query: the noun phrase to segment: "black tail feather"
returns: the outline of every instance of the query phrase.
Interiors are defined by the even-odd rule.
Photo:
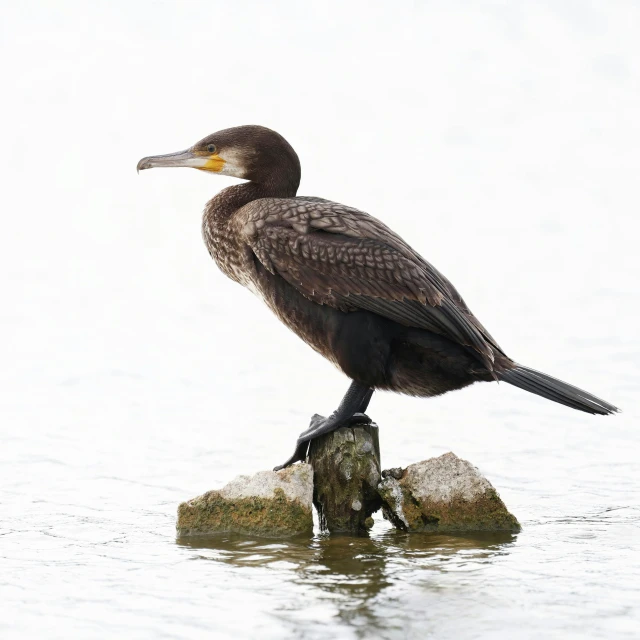
[[[596,397],[589,393],[543,373],[517,364],[514,368],[497,374],[499,379],[519,388],[580,411],[600,415],[608,415],[619,411],[618,408]]]

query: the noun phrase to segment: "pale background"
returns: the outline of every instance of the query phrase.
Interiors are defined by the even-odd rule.
[[[439,632],[498,637],[501,632],[582,634],[581,617],[592,611],[590,634],[632,633],[637,572],[638,513],[639,209],[640,6],[633,2],[444,2],[395,3],[209,2],[4,2],[0,11],[0,156],[2,232],[0,236],[0,557],[0,594],[4,603],[0,631],[18,635],[177,637],[215,627],[223,638],[249,601],[246,572],[225,575],[215,562],[195,578],[189,553],[172,542],[176,503],[244,473],[270,467],[286,458],[311,413],[332,411],[347,386],[346,379],[279,324],[259,301],[217,272],[200,239],[200,214],[207,199],[234,180],[188,170],[134,171],[141,156],[180,150],[219,128],[258,123],[282,132],[298,152],[304,169],[300,193],[326,197],[366,210],[387,222],[451,280],[512,358],[576,384],[622,407],[624,414],[610,418],[586,416],[504,385],[482,385],[430,401],[376,394],[369,411],[381,426],[384,463],[391,467],[453,450],[485,471],[524,525],[505,571],[486,583],[449,583],[446,597],[405,591],[405,601],[429,610]],[[280,574],[261,583],[268,593],[240,628],[253,637],[361,636],[336,603]],[[612,508],[623,515],[609,526],[583,533],[584,517]],[[527,579],[556,542],[558,567],[531,587]],[[534,527],[551,517],[579,519],[566,538]],[[490,609],[457,598],[466,589],[494,594]],[[295,598],[303,587],[315,606],[296,617]],[[213,600],[198,600],[205,585],[226,584]],[[380,609],[398,595],[377,590]],[[127,571],[141,566],[149,571],[136,582]],[[576,556],[569,545],[573,535],[584,536]],[[455,613],[462,605],[468,613],[469,630]]]

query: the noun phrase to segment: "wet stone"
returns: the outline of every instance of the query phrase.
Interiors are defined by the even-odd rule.
[[[409,532],[420,531],[455,532],[464,531],[520,531],[520,526],[516,518],[509,512],[493,486],[473,465],[451,453],[410,465],[404,470],[395,469],[382,473],[384,477],[378,487],[382,499],[384,516],[398,528]]]
[[[402,476],[405,470],[400,467],[395,467],[397,468],[393,468],[386,470],[382,470],[382,477],[384,478],[391,477],[397,480],[401,479]]]
[[[312,507],[313,487],[313,470],[309,464],[299,464],[277,472],[262,471],[250,476],[239,476],[219,490],[213,490],[179,505],[176,529],[179,537],[198,536],[229,532],[267,537],[285,537],[313,531]]]

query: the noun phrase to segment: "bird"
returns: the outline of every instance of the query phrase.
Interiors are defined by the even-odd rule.
[[[433,397],[477,383],[502,381],[552,401],[589,414],[607,415],[620,411],[617,407],[583,390],[512,360],[474,315],[453,285],[412,247],[380,220],[358,209],[318,197],[298,196],[302,168],[297,153],[282,135],[264,126],[248,125],[221,130],[206,137],[184,151],[141,158],[137,171],[162,167],[187,167],[244,180],[220,191],[204,207],[201,230],[208,252],[226,276],[255,293],[288,328],[350,378],[350,386],[336,410],[327,417],[315,414],[296,441],[294,453],[275,471],[305,460],[311,440],[341,427],[372,422],[366,412],[374,390],[385,390],[418,397]]]

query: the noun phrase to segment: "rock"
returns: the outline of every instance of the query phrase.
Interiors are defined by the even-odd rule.
[[[312,506],[313,486],[313,470],[309,464],[299,464],[277,472],[262,471],[250,476],[238,476],[220,490],[213,490],[179,505],[178,509],[177,532],[180,537],[212,534],[222,532],[231,532],[269,537],[281,537],[313,532]]]
[[[520,531],[520,526],[516,518],[509,512],[491,483],[481,475],[477,468],[450,452],[409,466],[400,474],[398,468],[383,473],[384,477],[378,488],[383,501],[383,515],[397,527],[406,531],[426,531],[449,532],[491,530]]]
[[[380,508],[381,501],[377,488],[381,479],[378,428],[374,423],[342,428],[313,440],[310,447],[308,460],[314,471],[314,503],[318,511],[321,529],[333,532],[359,533],[372,526],[371,514]]]

